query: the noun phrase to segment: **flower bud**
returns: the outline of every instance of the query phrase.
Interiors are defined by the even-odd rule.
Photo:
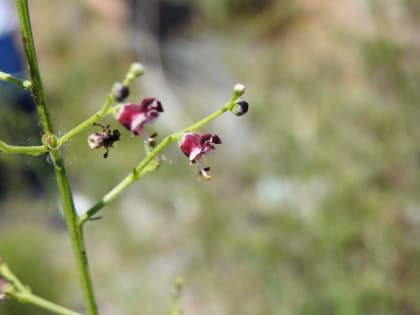
[[[58,140],[56,135],[52,133],[48,132],[42,135],[42,142],[46,148],[51,149],[56,149],[56,148],[58,144]]]
[[[118,82],[118,83],[115,84],[113,88],[113,94],[114,98],[117,102],[121,102],[125,100],[129,95],[130,91],[128,86]]]
[[[237,116],[241,116],[247,113],[248,111],[249,106],[248,102],[244,101],[240,101],[236,103],[232,109],[232,112]]]
[[[237,83],[236,85],[235,83],[234,90],[234,96],[238,98],[238,97],[242,96],[245,92],[245,85],[241,84],[242,83]]]
[[[32,87],[32,82],[28,80],[24,80],[22,86],[23,84],[23,88],[27,90],[30,90]]]
[[[135,76],[138,77],[144,74],[144,68],[142,64],[137,62],[135,63],[133,63],[130,67],[129,72]]]

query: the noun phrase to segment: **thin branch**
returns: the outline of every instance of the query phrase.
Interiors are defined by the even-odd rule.
[[[35,305],[39,307],[61,315],[82,315],[82,314],[69,309],[57,304],[40,297],[31,293],[30,293],[24,292],[26,293],[15,293],[14,296],[17,300],[23,303],[29,303]]]
[[[107,97],[105,101],[100,110],[82,122],[66,133],[58,139],[58,147],[59,147],[66,142],[76,135],[82,132],[86,129],[90,127],[96,122],[108,114],[112,112],[111,106],[114,100],[114,94],[113,87]],[[128,87],[134,79],[144,74],[143,67],[140,63],[133,63],[130,67],[123,81],[124,85]]]
[[[0,71],[0,80],[8,82],[13,84],[23,89],[27,90],[31,90],[32,85],[31,81],[19,78],[8,73]]]
[[[173,133],[162,140],[126,177],[106,194],[95,204],[81,216],[80,215],[78,223],[80,228],[105,206],[114,200],[129,186],[148,172],[147,168],[164,149],[177,140],[186,132],[191,132],[197,130],[208,123],[221,115],[227,111],[231,110],[240,96],[243,94],[239,94],[235,91],[230,101],[228,102],[220,109],[185,129],[181,131]]]
[[[0,152],[16,154],[26,154],[36,156],[40,155],[47,152],[47,149],[43,146],[42,145],[38,146],[18,146],[10,145],[0,140]]]

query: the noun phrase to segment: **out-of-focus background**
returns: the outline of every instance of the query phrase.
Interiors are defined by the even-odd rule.
[[[30,1],[35,38],[52,120],[58,133],[62,134],[99,108],[113,83],[122,78],[132,60],[143,62],[146,73],[132,87],[130,101],[137,102],[141,97],[154,96],[162,100],[165,111],[154,126],[161,136],[182,128],[219,108],[230,98],[233,85],[239,81],[247,86],[245,98],[250,104],[250,112],[241,118],[228,113],[201,131],[218,133],[224,142],[209,158],[213,177],[211,182],[198,181],[196,168],[191,166],[174,144],[164,155],[169,162],[134,185],[101,213],[104,218],[86,225],[87,246],[101,315],[168,314],[173,283],[179,275],[187,281],[182,299],[183,314],[344,314],[420,314],[420,153],[418,141],[420,137],[420,2],[413,0],[369,0],[347,1],[308,0],[88,1]],[[84,309],[78,280],[52,177],[45,157],[37,158],[0,154],[0,254],[35,293],[78,310]],[[63,150],[79,210],[86,209],[125,176],[145,154],[141,140],[122,130],[122,141],[116,143],[107,160],[102,158],[103,151],[90,151],[85,138],[93,129],[72,140]],[[37,127],[29,116],[0,103],[0,139],[23,145],[39,143]],[[34,307],[10,302],[0,305],[0,314],[48,314]],[[118,127],[112,118],[101,121]]]

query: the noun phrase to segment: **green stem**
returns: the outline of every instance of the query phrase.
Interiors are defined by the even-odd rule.
[[[60,193],[62,204],[63,204],[64,214],[76,261],[81,282],[82,290],[84,294],[88,309],[88,314],[93,315],[98,314],[94,293],[93,285],[88,266],[88,262],[85,250],[84,240],[82,232],[78,227],[76,213],[71,190],[62,158],[57,150],[53,150],[50,152],[53,159],[53,163],[57,181],[58,188]]]
[[[133,171],[129,174],[118,184],[106,194],[106,195],[79,218],[79,225],[82,226],[100,210],[115,199],[129,186],[138,179],[142,177],[146,172],[143,172],[146,167],[162,150],[170,144],[174,142],[177,138],[172,135],[170,135],[163,140],[156,148],[147,155],[145,159],[140,162],[133,170]]]
[[[88,315],[98,315],[96,302],[94,297],[93,286],[88,267],[84,246],[83,236],[77,226],[77,217],[73,201],[71,189],[62,158],[60,152],[53,147],[49,146],[50,154],[53,164],[58,187],[70,238],[79,273],[82,289],[87,305]],[[24,47],[29,66],[29,70],[33,84],[32,89],[42,129],[45,135],[54,135],[52,125],[47,110],[44,92],[36,55],[27,0],[17,0],[17,5],[19,16]]]
[[[15,154],[26,154],[36,156],[47,152],[47,149],[43,146],[17,146],[9,145],[4,142],[0,140],[0,152],[10,153]]]
[[[0,71],[0,80],[8,82],[16,85],[26,90],[30,90],[32,86],[32,83],[28,80],[21,79],[12,75],[11,74]]]
[[[32,90],[35,101],[38,114],[40,118],[41,126],[44,132],[52,132],[51,124],[46,105],[44,91],[37,60],[29,14],[29,10],[27,0],[17,0],[17,6],[19,14],[23,44],[28,63],[29,71],[32,81]]]
[[[31,293],[23,292],[25,293],[15,293],[14,296],[17,300],[23,303],[29,303],[50,311],[57,314],[66,315],[81,315],[81,313],[76,312],[66,308],[47,300],[37,296]]]
[[[135,167],[131,173],[127,175],[124,179],[106,194],[84,214],[79,219],[79,226],[83,226],[90,219],[105,206],[114,200],[129,186],[144,175],[146,168],[164,149],[177,140],[186,132],[190,132],[195,131],[221,115],[227,111],[231,110],[235,103],[239,97],[234,95],[232,98],[225,106],[187,128],[179,132],[176,132],[166,137]]]
[[[6,279],[13,287],[22,292],[26,292],[28,290],[20,281],[13,272],[9,269],[8,265],[0,260],[0,275]]]
[[[208,123],[213,120],[227,111],[231,110],[235,103],[237,99],[238,98],[232,98],[227,104],[217,111],[197,122],[185,129],[180,133],[182,134],[186,132],[191,132],[197,130]]]
[[[58,146],[60,146],[71,139],[73,137],[78,134],[82,132],[86,129],[90,127],[96,122],[107,114],[109,108],[112,104],[113,100],[113,95],[111,94],[109,95],[108,95],[101,109],[86,120],[81,123],[69,131],[64,135],[58,139]]]
[[[181,296],[184,283],[184,280],[181,278],[177,278],[173,290],[172,300],[170,312],[170,315],[181,315],[182,311],[180,307]]]

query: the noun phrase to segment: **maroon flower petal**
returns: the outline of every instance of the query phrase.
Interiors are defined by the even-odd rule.
[[[117,114],[117,119],[124,127],[130,131],[135,135],[140,135],[148,137],[144,131],[144,127],[146,124],[150,124],[156,120],[161,112],[163,112],[163,107],[160,101],[155,98],[144,98],[139,105],[135,104],[126,104],[122,106]]]

